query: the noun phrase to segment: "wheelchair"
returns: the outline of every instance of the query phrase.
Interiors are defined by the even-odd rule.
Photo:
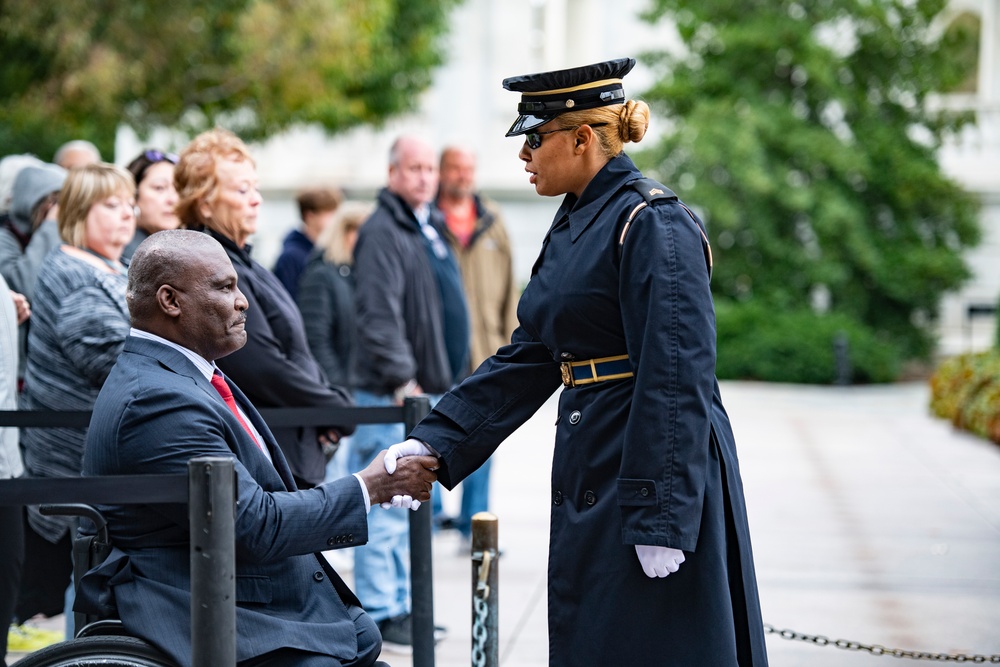
[[[126,633],[119,619],[98,619],[74,612],[74,626],[77,630],[74,638],[44,648],[29,654],[17,662],[18,667],[89,667],[99,665],[103,667],[178,667],[171,659],[146,641]],[[75,516],[89,520],[94,525],[94,534],[78,535],[73,542],[73,560],[74,586],[78,588],[81,578],[92,567],[102,562],[111,551],[106,519],[92,506],[80,504],[62,504],[58,505],[43,505],[38,508],[42,514]]]
[[[119,619],[99,619],[77,612],[74,616],[75,637],[28,654],[16,663],[17,667],[178,667],[170,658],[145,640],[128,634]],[[78,589],[82,576],[93,567],[103,562],[111,550],[106,520],[96,508],[82,504],[55,504],[39,506],[41,514],[74,516],[87,519],[94,525],[94,533],[77,535],[73,544],[74,587]],[[377,661],[372,667],[391,667],[386,663]]]

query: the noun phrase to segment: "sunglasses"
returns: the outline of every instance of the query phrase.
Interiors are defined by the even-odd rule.
[[[153,163],[164,161],[169,162],[176,165],[179,159],[176,154],[159,151],[160,150],[151,149],[143,152],[143,157]]]
[[[583,125],[577,125],[569,127],[540,132],[529,132],[524,134],[525,141],[530,149],[538,149],[542,143],[542,136],[553,133],[558,132],[575,130]],[[609,123],[603,122],[598,123],[588,124],[591,127],[598,127],[607,125]]]

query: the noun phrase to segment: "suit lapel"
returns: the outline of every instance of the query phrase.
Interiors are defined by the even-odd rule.
[[[154,358],[165,369],[190,379],[204,394],[204,399],[218,406],[221,418],[233,421],[238,426],[232,429],[240,440],[239,444],[226,442],[227,446],[262,486],[277,485],[272,481],[264,484],[265,480],[272,480],[274,471],[287,491],[296,489],[291,472],[270,430],[257,411],[239,388],[227,380],[238,404],[261,436],[271,455],[273,466],[261,453],[258,446],[237,422],[217,391],[192,362],[177,350],[152,340],[128,336],[125,342],[125,351]]]
[[[226,379],[238,404],[261,436],[271,456],[274,468],[278,473],[288,490],[296,490],[297,488],[288,465],[272,433],[256,409],[236,384]]]

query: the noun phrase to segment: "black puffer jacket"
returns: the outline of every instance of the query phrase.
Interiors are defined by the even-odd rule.
[[[444,339],[441,297],[419,225],[410,208],[395,194],[384,189],[379,193],[377,209],[360,229],[354,252],[358,336],[357,375],[359,388],[385,396],[414,378],[425,393],[442,393],[452,386],[452,377]],[[440,216],[434,209],[431,215]]]

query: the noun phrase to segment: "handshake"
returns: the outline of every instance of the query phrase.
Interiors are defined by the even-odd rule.
[[[418,440],[410,439],[403,442],[395,444],[382,452],[363,470],[357,473],[367,488],[371,504],[380,504],[384,509],[397,508],[417,510],[422,503],[430,500],[432,487],[437,478],[436,471],[439,466],[438,459],[428,447]]]

